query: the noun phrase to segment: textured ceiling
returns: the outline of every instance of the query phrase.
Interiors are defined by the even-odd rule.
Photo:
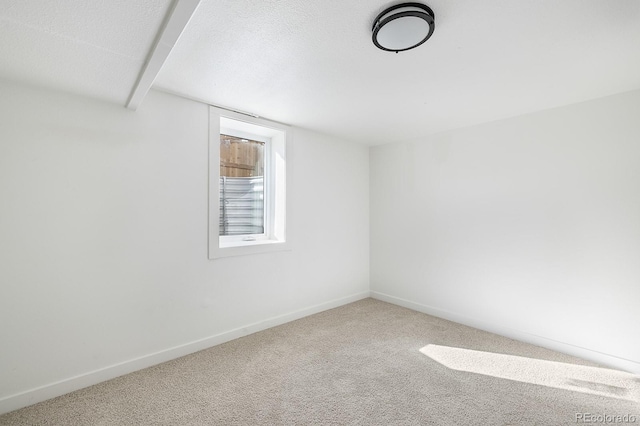
[[[484,0],[426,0],[436,14],[436,29],[432,39],[417,49],[396,54],[377,50],[371,42],[371,24],[376,15],[386,7],[397,2],[362,0],[202,0],[201,4],[158,76],[156,87],[352,140],[373,144],[404,140],[428,134],[640,88],[640,3],[636,0]]]
[[[171,0],[0,0],[0,77],[98,98],[124,104],[131,91],[171,4]]]
[[[371,24],[376,15],[386,7],[397,2],[365,0],[203,0],[154,81],[157,88],[359,142],[374,144],[406,140],[434,133],[640,88],[640,0],[425,0],[436,14],[436,31],[429,41],[415,50],[395,54],[378,50],[371,43]],[[0,0],[0,77],[90,96],[124,105],[134,87],[173,0]]]

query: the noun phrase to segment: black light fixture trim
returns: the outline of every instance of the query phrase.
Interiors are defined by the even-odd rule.
[[[372,29],[373,33],[372,40],[375,45],[382,50],[396,52],[410,50],[426,42],[433,34],[435,27],[435,16],[433,10],[424,4],[412,2],[410,3],[404,3],[392,6],[386,9],[378,15],[374,21]],[[378,42],[377,37],[378,33],[384,25],[396,19],[405,17],[415,17],[423,19],[428,23],[429,27],[428,34],[418,43],[402,49],[391,49],[384,47]],[[394,14],[389,14],[394,11],[403,8],[412,8],[423,9],[421,10],[409,10],[398,12]]]

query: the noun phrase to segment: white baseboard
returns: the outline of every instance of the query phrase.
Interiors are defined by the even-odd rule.
[[[457,313],[426,305],[378,292],[371,291],[371,297],[383,301],[465,325],[514,339],[588,360],[599,363],[603,365],[633,373],[640,374],[640,362],[635,361],[596,351],[532,334],[500,325],[470,317]]]
[[[21,408],[77,390],[108,380],[205,349],[254,333],[317,313],[370,297],[370,291],[365,291],[274,317],[209,337],[130,360],[66,379],[2,398],[0,402],[0,415]]]

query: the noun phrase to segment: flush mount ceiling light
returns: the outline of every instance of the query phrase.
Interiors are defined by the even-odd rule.
[[[388,8],[378,15],[375,20],[372,28],[373,34],[372,39],[374,44],[379,48],[383,50],[396,52],[408,50],[416,47],[422,44],[430,38],[434,31],[435,27],[435,17],[433,11],[426,5],[419,3],[402,3]]]

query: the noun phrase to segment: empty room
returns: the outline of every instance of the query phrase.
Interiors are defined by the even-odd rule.
[[[0,0],[0,425],[544,425],[640,423],[640,4],[637,0],[432,0],[417,2],[358,0],[52,0]]]

